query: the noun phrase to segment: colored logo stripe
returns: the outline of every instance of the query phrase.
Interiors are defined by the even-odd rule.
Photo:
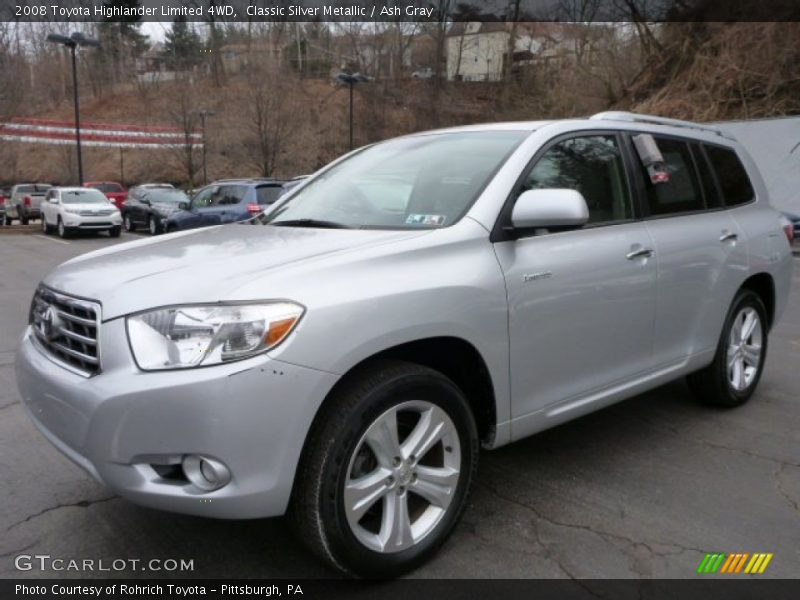
[[[733,553],[729,554],[723,553],[707,553],[702,560],[697,569],[697,573],[702,574],[712,574],[716,573],[727,574],[743,573],[748,574],[762,574],[773,557],[773,553]]]

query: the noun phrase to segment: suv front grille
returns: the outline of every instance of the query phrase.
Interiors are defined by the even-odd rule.
[[[100,315],[100,305],[93,302],[68,296],[40,286],[34,295],[31,306],[29,321],[36,341],[43,351],[63,366],[86,377],[100,373],[98,344]]]

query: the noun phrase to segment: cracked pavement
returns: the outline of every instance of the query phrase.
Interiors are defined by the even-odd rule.
[[[792,295],[785,315],[772,332],[766,370],[751,403],[734,410],[709,409],[692,401],[682,380],[499,450],[483,453],[470,504],[461,523],[439,554],[411,577],[562,578],[692,578],[704,552],[774,552],[774,557],[763,577],[797,577],[800,572],[800,378],[800,269],[795,268]],[[153,511],[114,496],[59,453],[33,427],[20,404],[13,373],[14,348],[25,323],[29,300],[38,281],[54,266],[72,256],[118,241],[102,237],[73,239],[65,245],[31,235],[0,236],[4,259],[0,264],[0,513],[0,577],[85,576],[130,576],[136,573],[18,572],[12,560],[19,552],[71,559],[158,558],[194,559],[195,571],[174,576],[221,577],[318,577],[330,575],[294,540],[284,520],[220,521]]]

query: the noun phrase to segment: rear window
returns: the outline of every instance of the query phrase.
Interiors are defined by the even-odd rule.
[[[656,216],[705,210],[705,205],[695,169],[692,156],[688,144],[682,141],[654,136],[658,146],[664,159],[664,168],[670,177],[666,182],[652,183],[646,169],[642,167],[643,176],[645,180],[648,207],[650,215]]]
[[[282,186],[262,186],[257,188],[257,200],[259,205],[268,205],[274,203],[281,195],[283,191]]]
[[[705,150],[716,173],[718,182],[723,195],[726,206],[735,206],[747,203],[754,199],[754,190],[744,167],[734,151],[726,148],[706,145]]]

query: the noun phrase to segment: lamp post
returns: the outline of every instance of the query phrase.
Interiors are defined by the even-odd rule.
[[[60,44],[68,48],[71,52],[74,108],[75,118],[76,143],[78,170],[78,185],[83,185],[83,170],[80,131],[80,121],[78,79],[76,57],[76,51],[79,46],[100,47],[99,41],[88,37],[80,32],[75,32],[69,37],[59,34],[51,33],[46,38],[48,42]]]
[[[358,73],[353,74],[346,72],[341,72],[336,75],[335,79],[341,83],[348,85],[349,89],[349,149],[353,150],[353,111],[354,107],[353,98],[353,88],[358,83],[365,82],[371,80],[368,76]]]
[[[201,122],[202,144],[202,157],[203,179],[203,186],[207,185],[206,150],[206,118],[217,114],[213,110],[203,108],[194,112],[200,116]]]

